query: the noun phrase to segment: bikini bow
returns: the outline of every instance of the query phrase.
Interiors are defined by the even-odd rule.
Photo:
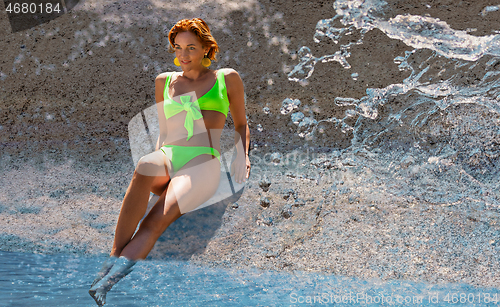
[[[184,96],[180,96],[181,104],[172,104],[176,106],[173,111],[176,113],[184,110],[187,112],[185,121],[184,125],[187,131],[188,131],[188,135],[187,140],[189,140],[193,136],[194,124],[193,126],[194,121],[202,118],[203,117],[200,109],[198,101],[191,102],[191,96],[186,95]],[[175,109],[180,110],[177,112]]]

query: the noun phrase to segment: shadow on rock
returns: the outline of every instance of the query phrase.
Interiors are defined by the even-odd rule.
[[[156,259],[188,260],[192,255],[201,254],[205,251],[209,241],[215,236],[218,229],[220,228],[227,205],[236,202],[240,197],[244,190],[243,188],[232,196],[217,203],[201,209],[190,212],[182,216],[176,221],[172,223],[157,241],[155,246],[147,258]]]

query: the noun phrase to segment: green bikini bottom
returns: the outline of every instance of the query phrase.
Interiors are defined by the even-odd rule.
[[[215,156],[220,160],[220,153],[216,149],[211,147],[197,146],[190,146],[168,145],[163,145],[160,149],[171,161],[173,169],[173,172],[176,172],[192,159],[198,156],[203,154],[207,154]]]

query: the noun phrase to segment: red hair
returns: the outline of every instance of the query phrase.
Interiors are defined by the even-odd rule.
[[[200,18],[195,18],[191,19],[183,19],[177,22],[171,29],[168,35],[170,45],[169,52],[176,52],[173,48],[175,39],[178,33],[183,32],[189,31],[196,35],[201,42],[204,47],[208,47],[210,48],[206,56],[212,60],[216,60],[215,55],[219,52],[219,48],[217,43],[211,33],[209,28],[205,22],[205,21]]]

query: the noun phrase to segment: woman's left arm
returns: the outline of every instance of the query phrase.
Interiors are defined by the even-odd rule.
[[[235,176],[236,182],[240,183],[248,179],[250,172],[250,163],[248,155],[250,140],[250,133],[246,117],[244,95],[244,88],[243,83],[238,73],[232,69],[227,69],[225,72],[225,78],[228,97],[230,103],[229,107],[234,122],[235,130],[235,143],[237,151],[237,157],[234,165],[231,166],[231,176],[234,172]]]

